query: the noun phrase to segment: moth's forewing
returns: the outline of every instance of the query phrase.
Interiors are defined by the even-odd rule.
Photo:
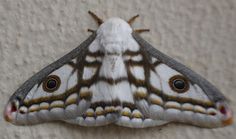
[[[80,45],[69,53],[61,58],[55,62],[46,67],[34,75],[21,86],[10,98],[4,112],[4,116],[6,120],[15,124],[31,124],[48,121],[73,118],[77,116],[82,114],[85,109],[89,106],[89,102],[85,99],[81,99],[78,95],[78,90],[80,89],[79,82],[79,76],[81,72],[81,68],[84,58],[84,56],[88,46],[92,43],[96,36],[96,34],[93,34],[86,40]]]
[[[232,111],[229,107],[225,98],[221,92],[215,87],[205,79],[182,64],[178,62],[157,50],[144,40],[137,34],[133,32],[133,37],[140,45],[144,54],[147,58],[146,63],[151,63],[145,67],[148,74],[149,90],[150,96],[146,101],[148,102],[143,112],[145,113],[154,119],[158,119],[176,122],[182,122],[204,127],[218,127],[232,124],[233,120],[233,116]],[[143,103],[139,104],[139,101],[136,102],[139,107],[143,107]],[[148,110],[148,113],[144,112]]]

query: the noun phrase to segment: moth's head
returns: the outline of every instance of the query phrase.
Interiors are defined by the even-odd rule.
[[[97,34],[104,36],[103,37],[107,36],[112,35],[115,37],[114,35],[118,36],[123,35],[130,34],[132,33],[132,29],[130,25],[130,24],[126,23],[128,22],[120,18],[116,17],[113,18],[111,18],[107,20],[103,23],[100,26],[97,31]]]
[[[102,49],[104,52],[105,53],[115,53],[119,54],[123,52],[127,43],[132,37],[132,29],[130,25],[124,20],[119,18],[111,18],[107,20],[102,24],[101,24],[97,31],[97,37],[100,42]]]
[[[38,123],[42,121],[49,121],[67,118],[65,114],[65,110],[69,104],[76,104],[77,97],[76,95],[77,73],[72,66],[68,65],[70,64],[66,64],[51,72],[51,67],[44,69],[32,77],[21,86],[10,98],[5,108],[4,115],[5,120],[14,124],[31,124]]]

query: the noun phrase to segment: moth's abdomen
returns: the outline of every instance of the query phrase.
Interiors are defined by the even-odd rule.
[[[128,78],[126,68],[123,59],[121,55],[106,55],[104,58],[100,68],[98,77],[97,81],[93,84],[91,85],[91,89],[93,93],[93,95],[92,102],[107,101],[111,101],[117,99],[121,101],[121,102],[125,101],[126,102],[132,102],[133,104],[132,92],[131,94],[130,84],[128,80]]]

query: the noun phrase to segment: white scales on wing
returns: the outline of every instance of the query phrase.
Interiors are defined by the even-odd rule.
[[[200,88],[196,85],[194,85],[190,84],[189,87],[188,91],[187,91],[183,93],[176,93],[170,86],[169,81],[171,77],[178,75],[183,76],[182,74],[164,64],[160,64],[155,67],[155,72],[152,71],[151,73],[150,80],[152,82],[150,82],[153,86],[154,87],[158,89],[161,89],[164,94],[169,95],[177,97],[193,98],[194,99],[204,101],[209,101],[209,99]]]
[[[62,94],[67,90],[71,88],[76,85],[78,81],[77,80],[77,72],[69,65],[67,64],[52,72],[49,76],[52,75],[60,75],[60,79],[61,83],[60,87],[55,91],[52,93],[45,93],[43,89],[43,83],[37,84],[35,85],[27,95],[25,99],[25,101],[33,99],[36,99],[44,97],[50,97],[50,96]],[[76,60],[71,60],[74,61]]]

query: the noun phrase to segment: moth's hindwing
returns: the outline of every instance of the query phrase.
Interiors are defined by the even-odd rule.
[[[115,102],[115,101],[111,103],[101,102],[92,103],[89,109],[88,109],[84,112],[82,116],[79,116],[73,119],[66,120],[64,121],[73,124],[77,124],[83,126],[101,126],[116,122],[119,117],[119,102]]]

